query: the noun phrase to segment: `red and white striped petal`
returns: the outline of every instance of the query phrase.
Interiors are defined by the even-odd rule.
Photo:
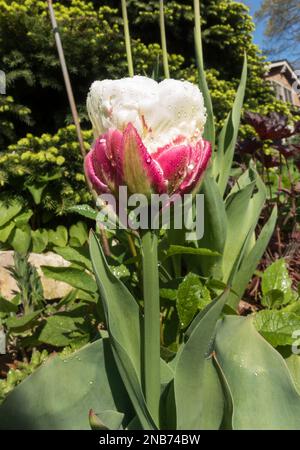
[[[163,193],[167,192],[167,181],[160,166],[146,149],[139,134],[133,125],[129,122],[123,134],[123,138],[120,155],[120,164],[122,171],[122,181],[128,188],[130,193],[141,193],[149,196],[152,193]]]

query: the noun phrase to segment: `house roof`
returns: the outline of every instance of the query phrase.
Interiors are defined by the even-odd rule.
[[[282,67],[281,71],[283,72],[287,71],[290,75],[292,80],[297,81],[299,81],[298,82],[300,86],[300,76],[298,76],[296,72],[288,60],[284,59],[283,60],[279,60],[270,62],[268,65],[269,72],[273,69],[279,68]],[[300,72],[298,71],[297,71],[298,73]]]

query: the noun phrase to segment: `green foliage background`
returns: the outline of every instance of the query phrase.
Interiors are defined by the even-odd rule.
[[[0,52],[1,70],[5,71],[7,78],[7,96],[0,96],[0,186],[5,195],[19,193],[27,192],[27,183],[39,183],[41,177],[59,172],[59,176],[43,194],[42,206],[59,214],[64,213],[67,205],[86,200],[84,178],[80,177],[82,162],[76,143],[75,133],[66,128],[72,121],[48,13],[47,2],[32,0],[0,0]],[[217,121],[221,124],[232,105],[241,71],[244,52],[248,53],[249,75],[246,96],[245,109],[266,112],[273,110],[287,110],[286,106],[277,102],[271,89],[263,80],[265,62],[259,50],[252,42],[253,22],[245,5],[229,0],[202,0],[201,5],[204,53],[208,82],[214,104]],[[61,0],[54,3],[66,58],[83,127],[89,131],[90,125],[86,117],[85,101],[89,86],[96,79],[123,77],[127,75],[127,65],[119,0],[94,0],[89,2],[81,0]],[[130,23],[135,73],[151,76],[155,73],[162,77],[160,40],[158,21],[158,0],[145,1],[127,0]],[[166,26],[171,77],[197,82],[197,71],[195,67],[193,36],[193,2],[189,0],[173,1],[165,1]],[[85,136],[88,148],[92,140],[91,133]],[[244,135],[248,128],[244,126],[241,131]]]

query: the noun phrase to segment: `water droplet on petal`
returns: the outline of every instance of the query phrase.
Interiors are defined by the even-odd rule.
[[[195,165],[196,164],[192,163],[188,165],[188,170],[191,171],[194,169]]]
[[[100,141],[100,144],[105,144],[106,142],[106,140],[104,139],[100,139],[99,143]]]
[[[147,156],[146,163],[149,164],[150,164],[152,159],[150,156],[148,158]]]

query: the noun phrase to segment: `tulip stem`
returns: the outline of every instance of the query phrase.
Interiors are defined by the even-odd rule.
[[[163,0],[160,0],[160,28],[161,38],[162,52],[163,62],[164,72],[165,78],[170,78],[170,76],[168,60],[167,43],[166,38],[165,24],[164,17],[164,4]]]
[[[157,252],[158,238],[156,233],[150,230],[148,230],[143,233],[141,241],[142,248],[143,268],[144,315],[143,365],[143,384],[146,401],[149,410],[156,425],[159,425],[160,380],[160,311],[159,288],[158,259]]]
[[[129,76],[132,77],[134,76],[133,62],[132,57],[131,44],[129,26],[127,11],[127,9],[126,0],[121,0],[122,8],[122,12],[124,28],[125,43],[126,49],[128,68]]]

